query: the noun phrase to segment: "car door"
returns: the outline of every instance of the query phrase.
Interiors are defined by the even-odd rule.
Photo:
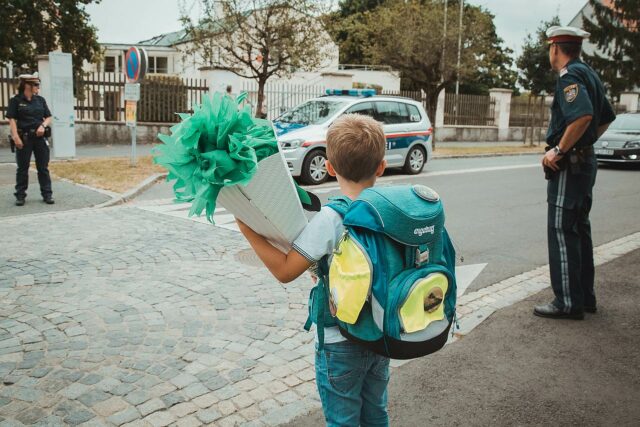
[[[390,100],[375,101],[376,114],[374,117],[383,124],[383,128],[387,139],[387,151],[385,157],[389,166],[399,166],[404,164],[406,154],[408,145],[406,134],[408,130],[409,122],[409,113],[404,103]]]

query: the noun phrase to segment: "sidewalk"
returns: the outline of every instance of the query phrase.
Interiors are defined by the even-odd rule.
[[[48,205],[43,202],[40,193],[37,174],[31,170],[29,176],[29,186],[25,205],[21,207],[16,207],[14,193],[15,189],[16,169],[15,164],[0,164],[0,218],[5,217],[69,210],[93,206],[107,201],[112,198],[107,194],[68,182],[53,179],[52,186],[55,205]]]
[[[511,425],[637,425],[640,415],[640,317],[637,312],[640,290],[638,283],[640,250],[636,250],[595,269],[599,304],[597,314],[587,316],[584,321],[552,320],[532,316],[533,305],[551,301],[552,291],[548,289],[519,303],[496,312],[470,334],[433,355],[415,360],[393,371],[389,389],[390,426]],[[300,417],[287,425],[323,426],[324,420],[321,413],[317,411],[310,416]]]

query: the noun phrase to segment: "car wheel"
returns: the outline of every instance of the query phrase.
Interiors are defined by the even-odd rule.
[[[411,149],[408,154],[405,161],[404,167],[404,171],[408,174],[414,175],[420,173],[423,169],[426,162],[426,156],[425,151],[421,146],[416,146]]]
[[[316,185],[325,182],[328,178],[328,173],[326,167],[326,155],[324,151],[320,150],[315,150],[308,154],[303,163],[301,174],[301,179],[305,184]]]

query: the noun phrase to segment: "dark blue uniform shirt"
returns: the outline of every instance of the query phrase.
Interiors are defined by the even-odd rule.
[[[553,103],[551,109],[551,118],[546,140],[549,145],[554,146],[558,144],[568,125],[580,117],[591,115],[592,119],[588,128],[580,138],[575,145],[576,148],[590,146],[597,140],[597,130],[599,126],[612,122],[615,118],[615,114],[611,105],[605,95],[605,89],[600,79],[594,70],[579,59],[572,59],[560,73],[560,77],[557,79]]]
[[[44,98],[38,95],[33,95],[29,101],[22,92],[12,98],[9,103],[6,116],[7,118],[16,120],[18,129],[24,131],[37,129],[43,122],[47,118],[51,116],[51,113]]]

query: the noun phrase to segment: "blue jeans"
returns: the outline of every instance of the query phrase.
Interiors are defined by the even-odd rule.
[[[315,364],[316,372],[316,382],[321,400],[326,421],[328,427],[341,426],[388,426],[387,401],[387,386],[389,379],[389,359],[378,355],[355,343],[345,341],[324,345],[323,351],[316,350]]]

